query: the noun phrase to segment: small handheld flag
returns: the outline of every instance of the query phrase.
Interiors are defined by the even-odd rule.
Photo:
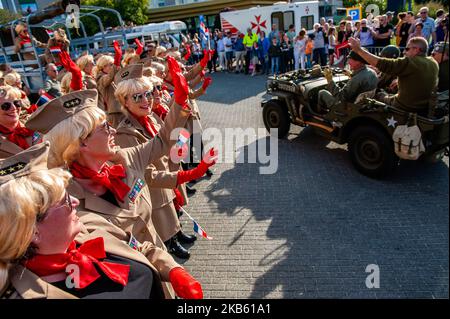
[[[45,30],[47,34],[51,39],[54,35],[54,31],[52,30],[47,29]]]
[[[57,54],[61,53],[61,51],[60,47],[54,46],[55,47],[50,47],[50,52],[53,54]]]
[[[181,212],[185,214],[193,222],[193,228],[194,232],[198,234],[202,237],[209,240],[212,240],[213,238],[209,236],[208,235],[204,229],[199,225],[197,221],[190,216],[183,207],[180,207]]]
[[[36,103],[37,106],[40,106],[54,99],[55,98],[48,93],[46,92],[41,95]]]

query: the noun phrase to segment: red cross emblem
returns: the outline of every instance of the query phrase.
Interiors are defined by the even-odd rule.
[[[306,14],[309,14],[309,8],[307,5],[305,9]]]
[[[265,19],[262,23],[260,20],[261,20],[261,15],[259,16],[255,16],[256,22],[257,23],[251,22],[252,28],[252,29],[257,28],[256,32],[259,33],[260,33],[261,29],[261,27],[267,29],[266,22],[266,20]]]

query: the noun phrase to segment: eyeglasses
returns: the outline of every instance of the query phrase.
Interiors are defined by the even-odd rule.
[[[420,12],[420,14],[427,14],[427,12]]]
[[[22,107],[22,104],[20,100],[16,100],[12,102],[3,102],[5,103],[1,104],[1,108],[3,111],[7,111],[11,109],[10,108],[14,106],[14,107],[18,109]]]
[[[142,102],[143,98],[148,99],[152,97],[152,92],[150,91],[146,91],[142,93],[137,93],[132,96],[132,98],[135,103],[139,103]]]
[[[418,47],[406,47],[405,50],[407,52],[411,49],[416,48]]]
[[[64,200],[64,204],[61,205],[54,208],[59,208],[65,206],[69,209],[70,213],[71,212],[75,209],[76,206],[74,205],[73,204],[70,196],[68,192],[65,192]],[[36,222],[39,223],[43,221],[48,215],[48,211],[45,211],[47,212],[37,214],[36,217]]]
[[[155,85],[154,88],[153,92],[154,91],[162,91],[162,86],[160,85]]]

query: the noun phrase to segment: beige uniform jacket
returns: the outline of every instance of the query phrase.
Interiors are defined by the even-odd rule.
[[[89,240],[100,237],[104,238],[105,251],[110,254],[130,259],[146,265],[152,269],[156,275],[154,278],[161,282],[166,298],[174,298],[174,294],[173,289],[168,281],[168,272],[173,268],[180,267],[167,252],[161,250],[148,243],[144,243],[136,250],[130,247],[126,242],[119,240],[117,234],[111,234],[103,229],[97,229],[90,233],[85,227],[75,240],[81,244]],[[17,265],[10,270],[9,275],[10,284],[3,296],[10,299],[77,299],[74,295],[60,289],[42,279],[32,272],[20,265]],[[114,232],[121,232],[114,227],[110,228],[114,228]]]
[[[175,196],[173,190],[177,185],[177,172],[171,173],[168,164],[168,156],[164,155],[147,167],[146,176],[146,182],[149,187],[153,210],[152,217],[153,222],[156,229],[163,241],[167,241],[177,233],[181,228],[175,209],[173,205],[173,200]],[[116,135],[116,141],[120,147],[132,147],[144,143],[153,138],[133,116],[127,116],[119,125]],[[160,130],[162,123],[152,116],[148,116],[152,122],[157,132]]]
[[[24,150],[19,146],[8,140],[4,134],[0,133],[0,159],[3,159],[12,156]],[[32,146],[37,144],[41,142],[41,136],[39,133],[35,132],[32,136],[26,138],[28,145]]]
[[[53,54],[50,50],[50,48],[61,45],[56,42],[55,38],[50,38],[47,43],[47,47],[44,53],[47,64],[49,63],[53,63],[57,65],[61,65],[60,59],[58,54]],[[66,41],[62,46],[62,50],[69,52],[70,41]]]
[[[14,49],[15,53],[19,53],[21,51],[22,47],[21,43],[22,39],[20,37],[16,37],[14,40]],[[23,52],[22,54],[23,60],[36,60],[36,56],[35,56],[34,52]],[[32,41],[34,42],[34,46],[37,47],[42,48],[46,48],[47,45],[33,38]]]
[[[114,82],[114,78],[116,74],[120,68],[114,65],[112,71],[108,74],[101,72],[96,76],[96,81],[98,93],[98,106],[107,113],[108,118],[108,122],[115,128],[117,127],[124,116],[121,111],[121,107],[119,102],[114,96],[116,85]]]
[[[165,249],[165,245],[156,231],[152,219],[152,204],[148,187],[145,177],[148,165],[165,154],[168,154],[170,148],[176,141],[170,139],[170,133],[174,127],[183,127],[190,113],[182,109],[179,105],[175,105],[172,111],[168,114],[165,124],[154,138],[145,143],[129,148],[122,149],[118,151],[114,164],[122,164],[126,170],[127,177],[121,180],[128,185],[130,189],[123,202],[118,201],[119,207],[103,199],[84,189],[76,180],[71,183],[68,188],[70,194],[80,199],[82,203],[80,206],[80,211],[95,212],[126,232],[131,234],[140,242],[148,241],[160,248]]]

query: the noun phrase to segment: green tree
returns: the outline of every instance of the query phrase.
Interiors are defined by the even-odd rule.
[[[343,0],[343,6],[346,7],[351,7],[359,5],[361,5],[361,6],[363,10],[370,4],[377,4],[380,9],[380,13],[382,13],[386,10],[387,6],[387,0]]]
[[[91,5],[104,7],[111,8],[117,10],[121,14],[122,18],[125,22],[132,22],[138,25],[144,24],[147,22],[147,18],[146,13],[148,9],[148,0],[82,0],[81,3],[83,5]]]
[[[21,17],[19,14],[14,14],[10,12],[9,11],[4,9],[0,9],[0,24],[5,24],[9,22],[17,19]]]

